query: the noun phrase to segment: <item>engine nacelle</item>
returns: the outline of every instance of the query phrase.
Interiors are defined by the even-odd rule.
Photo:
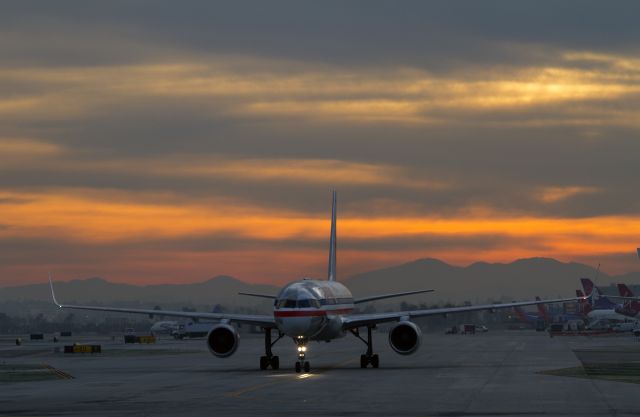
[[[420,347],[422,335],[420,328],[412,322],[404,321],[395,325],[389,332],[389,344],[396,353],[404,355],[408,355],[413,353]]]
[[[239,342],[239,335],[236,329],[232,326],[228,324],[218,324],[210,330],[207,336],[207,345],[211,353],[216,356],[222,358],[231,356],[237,349]]]

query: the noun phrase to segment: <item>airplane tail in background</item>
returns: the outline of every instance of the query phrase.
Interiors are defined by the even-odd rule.
[[[332,205],[332,216],[331,225],[330,246],[329,253],[328,270],[328,281],[336,281],[336,214],[337,194],[335,190],[333,190]]]
[[[580,280],[583,288],[586,295],[591,295],[595,287],[592,280],[588,278],[581,278]]]
[[[538,304],[537,307],[539,315],[539,317],[543,319],[547,322],[551,321],[548,313],[546,309],[544,304]],[[536,296],[535,298],[537,301],[541,301],[540,297]]]
[[[616,304],[609,299],[603,296],[603,291],[597,286],[588,278],[581,278],[580,280],[584,289],[585,293],[588,298],[588,302],[591,306],[591,310],[596,309],[612,309],[616,308]]]
[[[528,324],[532,323],[529,317],[524,310],[520,307],[514,307],[513,309],[516,315],[520,321],[524,323]]]
[[[634,317],[640,313],[640,302],[637,300],[626,300],[624,303],[622,308],[623,312],[622,314],[628,315]],[[628,298],[635,297],[633,293],[625,284],[619,283],[618,286],[618,290],[621,297],[630,297]]]
[[[623,297],[632,297],[634,296],[631,290],[624,284],[623,283],[619,283],[618,286],[619,295]]]

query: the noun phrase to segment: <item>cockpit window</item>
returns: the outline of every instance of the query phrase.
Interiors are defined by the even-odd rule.
[[[318,300],[312,299],[292,300],[294,299],[281,299],[276,301],[276,308],[310,308],[308,307],[320,308],[320,304]]]
[[[287,308],[295,308],[296,306],[296,300],[288,299],[285,302],[284,307]]]
[[[276,307],[279,308],[295,308],[296,306],[296,300],[294,299],[281,299],[277,301]]]
[[[298,300],[297,306],[300,308],[308,308],[310,307],[319,308],[320,306],[318,301],[314,299],[305,299],[301,300]]]

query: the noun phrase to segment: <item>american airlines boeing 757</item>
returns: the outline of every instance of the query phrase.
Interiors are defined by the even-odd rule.
[[[51,275],[49,279],[53,301],[60,308],[157,315],[212,320],[217,322],[207,335],[206,342],[211,354],[223,358],[231,356],[239,346],[239,335],[233,324],[246,324],[258,326],[264,330],[265,355],[260,358],[260,369],[279,369],[279,357],[273,354],[272,348],[281,338],[289,337],[297,345],[298,355],[295,365],[296,372],[309,372],[310,365],[306,358],[309,341],[329,341],[351,334],[366,344],[366,352],[360,356],[360,366],[365,369],[369,364],[374,368],[379,368],[379,357],[373,350],[372,330],[378,323],[395,322],[388,333],[388,340],[391,347],[397,354],[406,355],[414,353],[420,346],[422,337],[420,328],[413,322],[413,318],[485,310],[493,311],[499,309],[580,300],[588,297],[579,297],[457,307],[380,313],[354,314],[354,306],[361,303],[433,291],[429,289],[359,298],[354,298],[349,290],[336,279],[336,194],[334,190],[333,195],[327,280],[304,279],[287,284],[275,295],[244,293],[242,295],[274,299],[273,315],[255,315],[175,311],[94,306],[68,305],[56,301]],[[275,329],[278,337],[272,341],[272,333]],[[366,335],[360,332],[366,329]]]

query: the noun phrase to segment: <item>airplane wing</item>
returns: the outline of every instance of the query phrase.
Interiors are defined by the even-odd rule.
[[[217,313],[191,312],[164,310],[125,308],[94,306],[71,305],[59,303],[56,298],[51,277],[49,275],[49,280],[53,302],[60,308],[112,312],[138,314],[155,315],[189,318],[195,320],[200,319],[219,320],[259,326],[265,328],[272,328],[276,327],[274,317],[269,315],[253,315],[239,314]]]
[[[578,301],[589,297],[573,297],[560,299],[528,301],[496,304],[491,304],[445,308],[439,308],[399,312],[360,314],[354,314],[343,319],[343,328],[346,330],[358,327],[387,322],[403,320],[408,320],[414,318],[438,315],[445,316],[449,314],[486,310],[493,311],[500,309],[534,305],[556,303],[574,301]]]
[[[365,297],[358,298],[354,299],[353,303],[356,304],[373,301],[384,299],[392,298],[410,295],[430,292],[434,292],[434,289],[429,289],[425,290],[421,290],[405,292],[395,293]]]

